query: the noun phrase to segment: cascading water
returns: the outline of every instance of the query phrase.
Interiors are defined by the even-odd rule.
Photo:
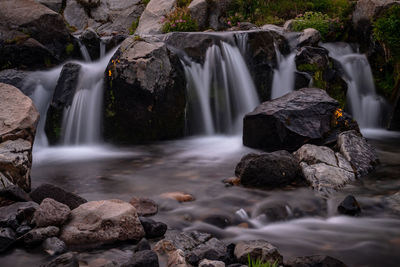
[[[296,69],[295,58],[296,54],[294,51],[285,57],[280,52],[278,48],[276,48],[277,63],[278,63],[277,69],[274,71],[272,87],[271,94],[271,99],[277,98],[291,92],[294,90],[295,80],[295,73]]]
[[[378,128],[382,127],[382,119],[383,107],[386,105],[384,99],[376,94],[372,72],[368,60],[365,55],[354,52],[350,45],[345,43],[327,43],[321,45],[329,51],[329,55],[340,63],[344,71],[343,79],[347,82],[348,87],[347,94],[347,101],[350,112],[362,128]]]
[[[61,142],[63,145],[92,144],[99,143],[100,139],[100,131],[101,111],[103,88],[103,82],[104,72],[108,63],[115,51],[113,50],[97,61],[93,62],[75,62],[73,63],[81,65],[78,82],[72,104],[64,110],[62,126],[62,138]],[[25,86],[35,88],[31,96],[41,116],[37,130],[35,141],[35,149],[40,148],[47,147],[48,143],[44,128],[45,128],[46,115],[49,106],[63,66],[60,66],[48,71],[33,72],[25,82]],[[86,48],[81,45],[82,54],[86,61],[90,61]],[[101,53],[104,53],[106,47],[102,46]]]
[[[221,42],[220,45],[214,45],[209,48],[206,53],[204,65],[199,64],[190,60],[186,60],[189,64],[184,64],[185,72],[188,85],[190,122],[191,123],[190,132],[196,134],[205,134],[209,135],[219,133],[232,134],[240,131],[243,115],[256,107],[259,102],[256,90],[248,69],[239,49],[225,42]]]

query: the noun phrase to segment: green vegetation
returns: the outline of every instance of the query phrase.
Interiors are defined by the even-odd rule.
[[[185,6],[184,8],[177,7],[174,11],[167,15],[167,16],[162,22],[164,23],[162,31],[165,33],[177,31],[184,32],[189,32],[196,31],[198,30],[198,26],[196,22],[192,19],[188,10]]]
[[[134,20],[129,28],[129,34],[132,35],[134,34],[139,24],[139,21],[140,17],[138,17],[135,21]]]
[[[74,49],[74,45],[72,43],[68,43],[65,49],[66,50],[66,54],[69,56],[73,53]]]
[[[378,69],[374,72],[377,85],[384,95],[388,97],[395,95],[400,86],[400,9],[400,5],[394,5],[389,9],[373,23],[373,30],[374,38],[384,47],[386,58],[381,60],[381,64],[378,64]]]
[[[275,262],[271,264],[270,262],[266,262],[266,263],[263,262],[259,259],[255,260],[250,258],[250,255],[248,255],[248,267],[276,267],[278,266],[278,262],[276,260]]]
[[[151,1],[149,0],[142,0],[141,2],[147,6],[147,4]]]
[[[341,20],[347,18],[351,11],[352,7],[351,1],[347,0],[310,0],[306,1],[302,0],[271,0],[267,1],[263,0],[236,0],[231,12],[227,17],[236,13],[243,17],[244,21],[248,21],[256,24],[257,25],[262,25],[268,23],[281,24],[286,20],[294,18],[298,15],[310,11],[325,13],[330,17],[337,17]]]
[[[344,25],[340,22],[339,18],[332,19],[326,14],[319,12],[310,12],[305,13],[304,15],[298,15],[293,21],[293,30],[297,31],[301,31],[307,28],[313,28],[317,30],[321,33],[322,40],[326,41],[326,40],[330,39],[334,40],[338,37],[338,33],[339,33],[344,29]]]

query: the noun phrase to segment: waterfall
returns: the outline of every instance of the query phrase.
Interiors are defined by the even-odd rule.
[[[72,104],[64,109],[61,132],[62,137],[61,142],[64,145],[91,144],[95,144],[100,142],[102,98],[103,94],[103,83],[104,75],[107,65],[117,48],[106,54],[97,61],[91,62],[85,57],[87,50],[81,43],[81,52],[85,59],[85,62],[79,61],[72,62],[81,66],[79,77]],[[31,97],[40,114],[40,119],[35,140],[35,149],[49,146],[45,131],[45,127],[47,111],[52,100],[53,94],[63,66],[59,66],[49,71],[40,71],[31,73],[25,82],[25,86],[35,88]],[[105,53],[105,47],[101,45],[101,54]]]
[[[294,51],[285,57],[280,52],[278,48],[275,48],[278,63],[277,68],[274,72],[272,86],[271,95],[271,99],[274,99],[284,95],[293,91],[295,86],[295,75],[296,69],[295,58],[296,54]]]
[[[91,58],[89,53],[85,45],[80,41],[78,41],[79,46],[81,54],[84,60],[84,61],[89,62],[91,62]]]
[[[231,134],[236,133],[241,131],[242,120],[245,113],[249,112],[257,106],[259,102],[256,90],[248,69],[239,49],[225,42],[221,42],[220,45],[214,45],[208,48],[203,65],[186,58],[184,68],[188,86],[189,104],[189,131],[194,134],[205,134],[209,135],[218,133]]]
[[[379,128],[383,126],[382,121],[383,109],[385,105],[384,99],[376,94],[372,72],[367,58],[364,54],[355,53],[349,44],[343,43],[327,43],[321,45],[329,51],[329,55],[340,63],[344,71],[343,79],[345,80],[348,86],[347,95],[347,100],[349,111],[359,124],[361,128]]]

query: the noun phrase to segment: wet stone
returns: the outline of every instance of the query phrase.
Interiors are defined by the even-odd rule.
[[[339,204],[338,208],[338,212],[341,214],[345,215],[356,216],[360,214],[361,212],[361,208],[354,196],[350,195],[349,195]]]
[[[67,248],[66,244],[62,241],[56,237],[51,237],[53,238],[48,238],[43,242],[42,246],[43,248],[48,254],[53,255],[58,255],[63,253],[66,252]]]
[[[10,228],[0,228],[0,252],[2,252],[6,250],[13,244],[16,239],[16,236],[14,231]]]

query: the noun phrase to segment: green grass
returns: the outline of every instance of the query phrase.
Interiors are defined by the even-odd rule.
[[[248,255],[248,267],[278,267],[278,262],[276,261],[273,263],[267,262],[265,263],[258,259],[257,260],[251,259],[250,255]]]

